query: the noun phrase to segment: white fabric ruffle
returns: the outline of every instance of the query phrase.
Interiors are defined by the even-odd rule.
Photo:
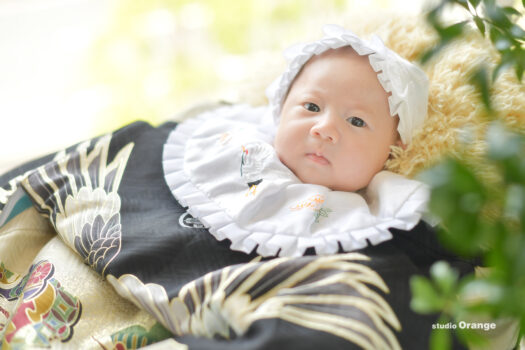
[[[271,112],[268,107],[255,108],[244,105],[236,105],[207,112],[179,124],[170,134],[164,146],[163,161],[165,180],[173,194],[182,206],[188,207],[189,214],[200,220],[214,237],[219,240],[229,239],[232,243],[230,249],[250,253],[255,249],[261,256],[300,256],[311,246],[320,255],[337,253],[340,247],[347,252],[365,247],[369,242],[375,245],[391,238],[390,228],[410,230],[418,223],[425,209],[428,198],[428,189],[424,184],[384,170],[377,174],[366,189],[358,193],[335,191],[323,186],[303,183],[285,166],[280,162],[272,146]]]

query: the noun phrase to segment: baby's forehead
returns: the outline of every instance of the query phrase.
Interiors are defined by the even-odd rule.
[[[338,68],[339,69],[343,69],[346,67],[350,68],[353,65],[357,64],[362,67],[366,70],[377,74],[373,69],[369,62],[368,55],[361,55],[356,52],[351,46],[345,46],[339,48],[333,49],[329,49],[319,54],[312,56],[303,66],[299,71],[296,77],[292,82],[292,83],[297,80],[303,71],[307,70],[316,69],[310,67],[317,67],[321,64],[323,64],[327,61],[343,60],[348,64]]]

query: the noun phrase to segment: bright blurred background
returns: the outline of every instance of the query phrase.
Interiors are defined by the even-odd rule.
[[[375,9],[382,10],[389,9],[417,13],[425,5],[422,0],[202,0],[0,0],[0,117],[1,121],[0,152],[0,173],[30,159],[114,129],[139,119],[156,125],[197,104],[221,100],[236,102],[242,99],[243,82],[249,81],[255,70],[264,71],[270,52],[280,51],[294,42],[305,40],[303,30],[316,22],[315,33],[322,34],[316,24],[345,13]]]

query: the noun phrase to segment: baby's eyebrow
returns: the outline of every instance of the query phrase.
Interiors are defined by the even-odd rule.
[[[373,114],[373,112],[368,106],[368,105],[357,102],[357,103],[350,105],[348,108],[352,110],[348,113],[354,114],[357,116],[361,116],[368,117],[368,116]]]
[[[322,90],[317,88],[316,86],[306,88],[303,92],[303,95],[314,95],[314,97],[318,97],[321,95],[323,95],[323,91]]]

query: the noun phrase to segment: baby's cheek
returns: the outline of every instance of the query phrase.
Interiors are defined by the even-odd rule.
[[[286,140],[279,135],[281,134],[277,134],[275,139],[274,142],[274,148],[277,155],[281,162],[285,163],[286,153],[285,155],[286,145]]]
[[[294,155],[293,151],[288,143],[286,142],[290,140],[282,140],[275,149],[276,149],[276,153],[279,159],[283,165],[284,165],[293,172],[295,173],[297,171],[296,166],[296,161],[297,157],[298,156]]]
[[[291,133],[288,127],[281,125],[279,125],[274,142],[274,146],[277,152],[283,153],[289,149],[291,145],[291,142],[293,138],[293,133]]]
[[[276,147],[276,151],[277,155],[280,160],[284,165],[288,166],[290,158],[291,158],[289,153],[290,153],[286,147]]]
[[[278,131],[274,140],[273,145],[276,152],[279,157],[281,153],[283,148],[283,140],[279,131]]]

